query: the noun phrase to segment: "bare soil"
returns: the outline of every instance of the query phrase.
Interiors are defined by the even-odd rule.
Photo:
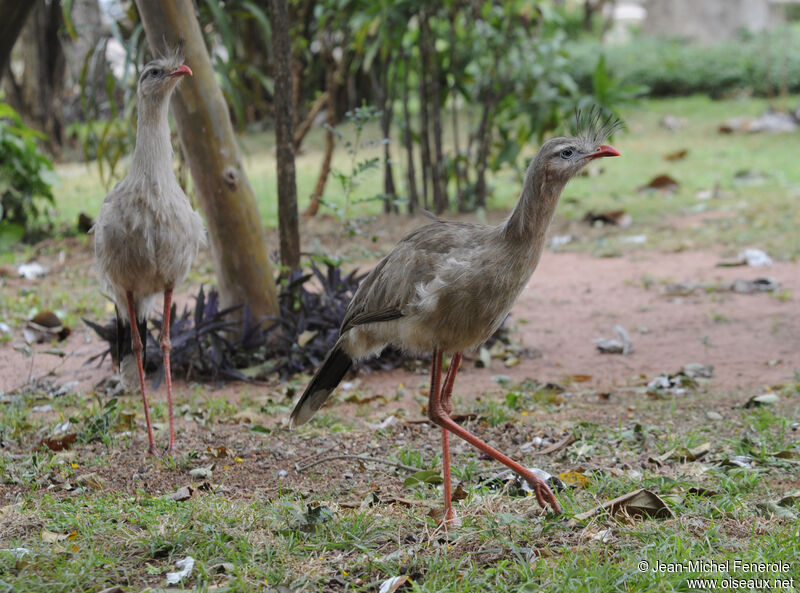
[[[515,382],[529,377],[542,381],[564,382],[574,375],[591,375],[586,387],[608,390],[664,372],[674,372],[689,361],[715,365],[713,385],[721,390],[744,392],[790,379],[800,366],[800,316],[793,296],[800,294],[800,263],[777,262],[767,267],[717,267],[722,258],[718,253],[692,251],[669,253],[642,251],[620,257],[600,258],[581,253],[546,253],[507,321],[514,328],[510,337],[533,353],[511,369],[495,358],[489,370],[464,365],[456,388],[461,397],[470,400],[495,387],[492,376],[505,375]],[[109,359],[100,368],[85,361],[105,348],[87,327],[77,327],[66,341],[56,345],[65,356],[48,354],[52,344],[37,345],[32,359],[12,347],[24,343],[21,335],[0,347],[0,391],[10,391],[38,377],[54,376],[59,383],[78,381],[77,388],[86,392],[111,371]],[[709,287],[724,286],[738,279],[751,280],[770,276],[779,282],[784,299],[772,294],[737,294],[729,291],[698,288],[690,295],[674,294],[669,283],[697,283]],[[361,388],[376,393],[393,390],[397,384],[416,385],[426,377],[399,370],[385,373],[361,373]],[[622,325],[631,335],[634,350],[628,355],[600,354],[591,341],[597,337],[617,338],[612,326]],[[42,281],[10,280],[5,290],[19,290],[39,282],[58,283],[60,275],[68,275],[70,267],[63,265]],[[91,267],[91,259],[87,249],[70,257],[70,266]],[[178,298],[179,306],[191,302],[185,293]],[[226,390],[236,391],[240,386],[232,383]],[[190,388],[179,383],[178,394]]]
[[[637,408],[635,420],[705,422],[704,410],[713,405],[726,408],[765,387],[790,381],[800,366],[800,320],[794,295],[800,294],[800,263],[779,262],[765,268],[717,267],[721,253],[692,251],[673,253],[642,251],[616,258],[600,258],[580,253],[547,253],[510,316],[511,340],[527,349],[517,365],[507,368],[501,359],[493,359],[489,369],[477,368],[474,355],[465,362],[456,383],[456,411],[473,411],[477,400],[501,399],[505,388],[497,383],[502,374],[512,383],[529,379],[565,385],[571,394],[558,406],[533,412],[522,421],[490,426],[481,417],[468,421],[470,427],[492,443],[513,452],[537,435],[554,442],[563,437],[571,425],[579,421],[632,422],[634,398],[643,397],[626,388],[643,384],[660,373],[673,373],[691,361],[715,366],[703,398],[683,400],[677,412],[667,412],[668,402],[655,409]],[[178,418],[178,441],[183,452],[199,451],[202,458],[184,462],[189,465],[215,464],[211,485],[233,496],[267,496],[281,488],[310,492],[322,475],[343,501],[357,503],[364,492],[379,491],[383,497],[402,484],[403,474],[379,463],[367,472],[351,470],[362,465],[351,460],[335,460],[298,473],[305,460],[336,454],[363,454],[383,458],[396,458],[395,449],[403,446],[433,455],[439,448],[439,432],[423,422],[427,372],[421,371],[362,372],[330,402],[333,415],[347,420],[355,430],[335,435],[322,428],[290,433],[283,429],[284,415],[268,415],[254,410],[203,427],[188,416]],[[9,393],[43,377],[85,393],[93,392],[95,384],[111,372],[109,359],[102,366],[86,365],[86,359],[105,348],[89,329],[77,326],[66,341],[56,345],[64,356],[46,354],[51,344],[33,346],[34,357],[26,357],[14,347],[24,343],[21,334],[0,347],[0,392]],[[99,472],[108,489],[164,495],[192,482],[184,468],[177,471],[162,459],[146,457],[141,414],[128,437],[120,437],[109,451],[97,443],[77,446],[63,454],[75,459],[102,458],[102,464],[85,470]],[[245,392],[250,399],[266,398],[285,403],[285,386],[278,384],[201,386],[176,381],[177,406],[193,398],[224,398],[237,406]],[[6,290],[22,290],[27,286],[68,284],[77,275],[91,275],[91,247],[73,247],[69,261],[59,264],[57,255],[42,256],[54,269],[44,280],[7,279]],[[707,287],[722,287],[737,279],[750,280],[767,276],[780,282],[783,298],[768,294],[741,294],[707,288],[676,295],[671,283],[702,283]],[[615,336],[613,325],[623,326],[630,335],[634,350],[628,355],[600,354],[591,339]],[[390,243],[420,220],[392,226],[380,220],[373,224],[379,247]],[[397,417],[391,442],[375,438],[375,427],[393,414]],[[377,257],[366,252],[367,247],[378,249],[367,236],[357,247],[367,268]],[[19,454],[36,447],[42,435],[32,433],[21,442]],[[268,427],[272,434],[258,435],[248,430],[253,423]],[[558,461],[538,458],[554,474],[560,470]],[[0,499],[13,500],[19,493],[10,485]],[[165,398],[164,387],[151,394],[151,402]],[[210,450],[224,445],[225,454],[216,460]],[[202,495],[203,480],[193,484],[193,495]],[[334,240],[322,234],[318,244],[324,246]],[[456,443],[454,454],[467,450],[465,443]]]

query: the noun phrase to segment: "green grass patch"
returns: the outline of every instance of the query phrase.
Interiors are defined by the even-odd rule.
[[[588,212],[623,208],[633,217],[634,227],[587,234],[585,240],[565,247],[611,255],[640,248],[687,249],[723,244],[733,249],[748,245],[763,247],[779,259],[795,259],[800,252],[800,235],[793,231],[800,225],[800,211],[795,206],[800,193],[800,171],[795,162],[800,149],[800,137],[796,134],[720,134],[717,127],[730,117],[761,114],[771,102],[757,98],[714,100],[700,95],[685,98],[645,100],[623,113],[628,128],[613,139],[624,157],[602,161],[602,175],[574,179],[564,192],[558,214],[567,220],[578,221]],[[265,226],[272,229],[277,225],[276,174],[273,134],[259,133],[240,137],[246,167]],[[62,165],[56,169],[61,181],[55,189],[57,219],[72,224],[80,211],[95,215],[105,195],[95,165]],[[304,145],[304,150],[297,158],[299,209],[306,207],[317,178],[325,130],[314,129]],[[522,184],[518,173],[506,168],[490,176],[490,208],[508,210],[516,201]],[[690,228],[678,228],[664,222],[666,217],[713,211],[726,211],[730,214]],[[352,196],[354,202],[373,196],[382,185],[382,172],[372,169],[361,176]],[[637,190],[659,174],[668,174],[680,183],[673,195],[643,194]],[[326,187],[326,200],[341,207],[345,193],[332,175]],[[382,212],[380,203],[366,201],[353,208],[352,217],[374,216]],[[401,197],[405,194],[403,159],[395,134],[396,181]],[[684,126],[673,132],[658,124],[665,115],[676,116]],[[341,148],[335,152],[333,166],[343,171],[349,166],[348,155]],[[377,126],[369,123],[364,133],[365,140],[376,140],[380,135]],[[627,235],[646,234],[649,238],[644,246],[627,242]],[[662,157],[684,149],[689,151],[685,159],[669,162]],[[378,157],[380,148],[376,145],[359,152],[359,158]],[[701,201],[697,194],[717,187],[719,197]],[[522,151],[524,160],[534,155],[535,146]],[[786,108],[795,104],[797,97],[789,97],[783,104]],[[342,124],[343,133],[349,138],[352,125]],[[451,144],[445,136],[445,149]]]

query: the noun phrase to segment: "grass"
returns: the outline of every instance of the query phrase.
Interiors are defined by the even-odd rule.
[[[15,503],[0,508],[1,549],[26,548],[23,556],[0,550],[0,591],[55,592],[96,591],[119,584],[126,591],[163,590],[165,574],[187,555],[197,560],[192,574],[179,587],[196,591],[374,591],[389,577],[408,576],[411,591],[688,591],[694,577],[711,578],[722,588],[726,578],[796,579],[800,573],[800,533],[797,526],[800,498],[781,507],[768,506],[796,487],[800,403],[797,383],[783,385],[780,406],[731,410],[725,395],[698,392],[685,401],[638,399],[626,408],[642,419],[631,422],[623,404],[603,420],[571,424],[577,440],[559,459],[533,460],[585,475],[585,486],[559,493],[565,516],[542,515],[533,497],[519,497],[480,484],[493,471],[468,448],[457,454],[454,469],[468,496],[456,506],[461,525],[445,533],[425,511],[440,504],[440,486],[424,483],[403,487],[392,477],[371,500],[375,486],[342,488],[337,469],[319,465],[304,483],[273,481],[243,489],[215,469],[215,483],[192,499],[178,502],[144,482],[135,487],[76,488],[80,474],[105,471],[118,451],[134,446],[121,419],[137,407],[136,398],[124,398],[111,408],[92,397],[69,393],[55,398],[40,392],[26,391],[1,404],[0,489],[15,488]],[[578,521],[574,516],[604,502],[643,487],[659,495],[675,515],[668,519],[598,515]],[[489,429],[493,419],[479,420],[492,439],[501,439],[531,412],[552,409],[554,402],[522,383],[491,413],[502,414],[504,425]],[[375,454],[426,469],[440,468],[440,459],[401,427],[380,430],[381,446]],[[110,440],[60,453],[21,446],[68,418],[81,435],[103,425]],[[294,444],[317,437],[374,443],[374,434],[353,432],[346,421],[327,411],[314,426],[299,431]],[[180,476],[196,465],[205,465],[196,449],[174,459],[150,462],[158,475]],[[643,462],[679,447],[693,447],[709,441],[712,451],[700,461]],[[192,402],[220,407],[222,414],[209,414],[206,429],[213,433],[230,420],[218,397],[192,394]],[[725,423],[689,421],[705,410],[726,404]],[[275,434],[258,441],[267,459],[287,445]],[[733,562],[786,564],[752,573]],[[747,468],[723,463],[734,455],[748,455],[755,461]],[[690,562],[728,563],[728,568],[702,570]],[[46,418],[32,409],[46,400],[54,408]],[[418,501],[411,505],[391,503],[390,495]],[[421,433],[435,445],[435,430]],[[728,590],[749,591],[760,588],[746,585]],[[794,519],[777,517],[780,511],[796,514]],[[485,405],[476,403],[476,411],[487,413]],[[377,469],[352,470],[374,475]],[[684,572],[665,572],[676,565]],[[330,426],[342,432],[330,436]]]
[[[375,431],[354,429],[371,409],[366,404],[352,416],[339,415],[335,406],[320,411],[310,423],[290,435],[278,425],[291,409],[286,387],[243,386],[235,402],[199,386],[180,398],[175,407],[186,426],[179,435],[188,448],[173,459],[147,459],[140,453],[142,412],[137,396],[106,400],[92,394],[56,393],[43,384],[0,396],[0,592],[94,592],[119,584],[124,591],[165,590],[165,575],[186,555],[197,559],[193,573],[174,591],[376,591],[388,577],[409,576],[408,590],[419,592],[548,591],[685,591],[712,588],[689,584],[696,575],[716,579],[716,589],[758,591],[757,585],[725,586],[724,578],[793,578],[800,587],[800,498],[776,503],[798,488],[800,378],[772,388],[781,395],[778,405],[744,409],[742,394],[698,391],[675,399],[651,399],[640,390],[599,408],[573,383],[571,396],[533,382],[503,385],[504,397],[459,404],[459,412],[474,412],[473,429],[526,463],[559,474],[577,472],[585,485],[558,493],[566,515],[541,514],[534,499],[483,484],[499,469],[453,438],[454,476],[467,495],[455,505],[461,524],[445,534],[428,511],[440,507],[441,485],[424,482],[406,486],[403,473],[379,464],[322,463],[302,473],[294,467],[332,451],[367,452],[374,457],[437,472],[441,466],[438,431],[402,422]],[[800,136],[718,135],[715,127],[729,116],[761,113],[767,102],[753,99],[718,101],[694,98],[648,101],[625,115],[630,129],[614,140],[625,156],[603,163],[604,174],[573,180],[561,201],[559,222],[581,239],[564,247],[608,255],[630,250],[760,246],[779,259],[795,259],[800,252],[798,209]],[[0,316],[17,324],[39,310],[59,309],[73,327],[81,316],[105,317],[90,273],[76,269],[69,290],[34,287],[14,294],[0,291]],[[58,167],[61,184],[56,190],[59,220],[73,221],[79,211],[96,212],[104,194],[91,167],[69,165]],[[266,226],[274,226],[275,163],[268,133],[242,138],[247,167]],[[601,513],[578,521],[574,516],[644,486],[661,497],[675,516],[666,520]],[[315,130],[298,162],[300,208],[305,206],[317,173],[322,135]],[[635,220],[633,229],[589,229],[578,222],[586,211],[625,208]],[[493,208],[507,209],[516,198],[519,182],[509,170],[493,176]],[[522,446],[541,433],[554,443],[570,431],[578,440],[556,455],[534,456]],[[49,451],[38,443],[68,421],[78,440],[69,451]],[[661,172],[681,182],[672,196],[640,194],[636,189]],[[671,224],[671,217],[697,214],[705,209],[730,213],[693,227]],[[789,567],[748,573],[733,562],[785,562]],[[709,443],[710,453],[695,462],[680,460],[682,450]],[[676,133],[657,125],[667,113],[686,119],[687,126]],[[189,469],[214,464],[212,479],[192,482]],[[731,562],[728,569],[702,571],[688,565],[695,561]],[[166,412],[161,394],[152,400],[153,419],[163,426]],[[737,171],[761,171],[756,185],[735,182]],[[177,502],[169,495],[186,484],[195,489],[193,498]],[[696,193],[720,183],[721,197],[702,201]],[[669,282],[655,275],[630,280],[645,287]],[[688,147],[687,159],[667,163],[662,155]],[[715,323],[733,323],[722,305],[710,314]],[[355,197],[362,197],[380,181],[378,176],[364,180]],[[67,242],[37,248],[73,256]],[[78,480],[93,472],[106,481],[97,488]],[[630,234],[647,234],[645,245],[624,242]],[[682,572],[654,571],[659,562],[686,569]],[[231,455],[209,458],[209,450],[224,445]],[[736,455],[752,459],[744,468],[729,462]],[[192,272],[202,280],[212,275],[209,268]],[[708,410],[719,411],[724,420],[708,420]],[[336,181],[331,178],[329,198],[335,200]],[[379,207],[367,202],[365,212],[376,213]],[[337,155],[336,166],[345,167],[345,156]],[[33,247],[15,257],[33,257]]]
[[[623,158],[602,162],[603,175],[574,179],[566,189],[559,208],[561,218],[577,222],[587,212],[624,208],[632,217],[637,231],[613,229],[593,235],[567,249],[590,249],[607,255],[643,247],[625,242],[626,235],[648,234],[646,248],[681,249],[723,244],[736,248],[745,245],[761,246],[780,259],[795,259],[800,253],[800,237],[794,231],[800,223],[800,211],[794,206],[800,193],[800,171],[795,162],[800,146],[798,134],[719,134],[717,129],[724,120],[741,115],[759,115],[771,105],[766,99],[745,98],[714,101],[701,95],[687,98],[645,100],[623,114],[628,128],[613,140],[623,153]],[[257,133],[240,138],[245,165],[264,225],[274,230],[277,219],[274,141],[271,133]],[[100,184],[95,165],[59,165],[60,184],[55,190],[58,220],[73,224],[79,212],[96,213],[106,192]],[[313,129],[297,159],[299,209],[305,209],[316,181],[323,142],[324,129]],[[504,168],[489,179],[493,192],[490,208],[506,210],[514,204],[522,184],[516,173]],[[688,229],[677,229],[663,222],[667,216],[722,209],[732,216]],[[658,174],[668,174],[680,183],[677,193],[669,196],[642,194],[637,190]],[[382,183],[380,170],[366,171],[353,195],[356,200],[373,196]],[[325,199],[341,206],[344,193],[333,176],[328,181]],[[673,133],[658,124],[667,113],[683,120],[686,126]],[[353,216],[375,215],[382,209],[379,203],[365,202],[354,208]],[[349,166],[347,153],[338,149],[332,166],[344,170]],[[722,197],[704,201],[697,199],[697,193],[713,189],[717,183]],[[687,158],[672,162],[664,161],[664,155],[687,148]],[[744,171],[756,172],[756,178],[746,182],[737,180],[736,175]],[[364,133],[367,140],[379,138],[377,127],[371,124]],[[378,156],[380,147],[366,148],[359,157]],[[402,196],[404,180],[399,164],[395,176]],[[535,145],[523,151],[525,160],[535,154]],[[350,124],[341,125],[346,138],[353,134]],[[404,157],[395,145],[395,158],[402,162]],[[785,104],[794,105],[797,97],[790,97]]]

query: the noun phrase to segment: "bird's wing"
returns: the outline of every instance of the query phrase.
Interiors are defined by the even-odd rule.
[[[382,310],[373,312],[367,311],[361,311],[345,318],[339,333],[343,333],[353,327],[368,323],[373,323],[389,321],[403,317],[403,312],[396,308],[391,307]]]
[[[470,239],[473,235],[470,231],[482,225],[438,220],[415,230],[398,243],[370,272],[360,285],[347,310],[340,330],[340,334],[360,324],[390,321],[404,316],[407,307],[417,296],[418,286],[426,284],[436,277],[438,264],[458,250],[471,246]]]

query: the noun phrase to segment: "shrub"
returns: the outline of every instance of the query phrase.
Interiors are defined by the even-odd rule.
[[[193,309],[186,308],[179,316],[174,303],[171,313],[171,367],[173,376],[205,381],[263,379],[270,375],[276,375],[284,380],[298,373],[314,373],[336,341],[348,305],[365,274],[359,274],[356,269],[345,275],[338,264],[325,260],[325,270],[312,261],[309,271],[296,271],[282,283],[279,298],[279,316],[264,323],[255,323],[245,306],[241,322],[233,321],[228,314],[243,307],[220,309],[217,290],[211,289],[207,294],[201,287]],[[429,361],[429,355],[415,357],[389,346],[380,356],[363,361],[359,366],[375,369],[389,370],[403,366],[414,368]],[[157,338],[149,330],[145,336],[147,368],[157,386],[163,378],[163,358]],[[112,319],[104,325],[83,319],[109,347],[89,360],[102,362],[112,351],[111,345],[116,343],[116,322]],[[508,330],[504,323],[486,343],[488,348],[498,340],[509,345]],[[161,319],[152,323],[160,333]]]
[[[44,205],[54,203],[50,185],[55,181],[50,160],[40,152],[35,140],[45,138],[42,134],[24,125],[19,115],[7,103],[0,103],[0,248],[24,239],[31,240],[41,233],[47,220],[47,213]]]
[[[187,379],[208,381],[263,378],[274,373],[284,380],[300,372],[313,372],[336,341],[339,328],[348,304],[364,276],[353,271],[345,276],[337,264],[325,261],[325,271],[312,261],[309,271],[296,271],[282,283],[279,298],[279,316],[263,323],[256,323],[245,306],[241,322],[234,321],[228,314],[243,307],[220,309],[217,290],[212,289],[206,294],[202,287],[196,298],[193,310],[187,308],[179,315],[174,304],[171,314],[171,366],[174,376],[181,376]],[[148,371],[154,373],[156,383],[160,382],[163,372],[162,356],[157,339],[148,331],[146,342]],[[104,325],[88,320],[84,320],[110,347],[90,360],[103,360],[111,351],[110,345],[116,342],[116,325],[113,319]],[[380,360],[381,368],[395,368],[406,358],[398,352]],[[161,319],[153,323],[158,332],[161,328]]]
[[[592,89],[593,76],[598,54],[604,56],[609,70],[623,84],[646,85],[651,96],[671,96],[701,93],[717,98],[746,88],[759,95],[775,94],[785,85],[789,92],[800,92],[800,31],[792,28],[708,46],[689,43],[683,41],[640,38],[625,44],[604,46],[595,41],[575,41],[571,49],[570,73],[581,88],[587,92]]]

